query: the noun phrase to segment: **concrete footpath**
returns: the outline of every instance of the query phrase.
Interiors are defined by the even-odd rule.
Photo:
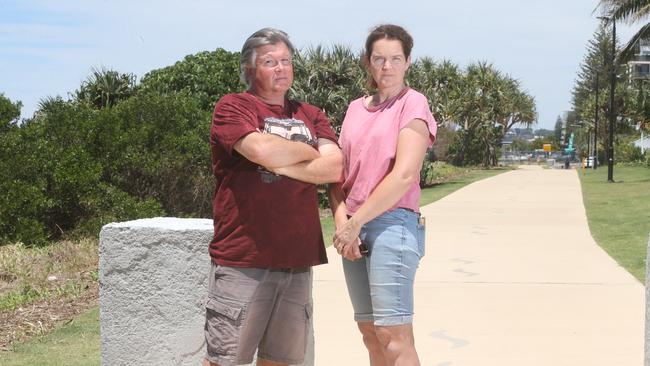
[[[645,299],[644,286],[621,267],[596,244],[589,233],[578,176],[576,170],[544,170],[534,165],[474,183],[422,209],[427,219],[427,252],[420,265],[415,284],[415,328],[416,346],[423,366],[527,366],[540,365],[595,366],[599,365],[638,366],[643,364]],[[338,254],[331,246],[328,250],[330,264],[314,268],[314,298],[315,366],[368,365],[367,353],[355,324]]]

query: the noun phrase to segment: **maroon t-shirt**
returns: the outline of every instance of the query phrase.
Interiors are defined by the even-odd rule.
[[[217,102],[214,111],[211,132],[212,169],[217,182],[213,198],[214,235],[209,247],[210,256],[216,264],[240,267],[273,268],[290,268],[312,266],[327,262],[319,218],[317,189],[316,185],[305,183],[289,178],[271,174],[257,164],[250,161],[233,149],[235,143],[248,134],[254,132],[273,133],[289,139],[306,142],[317,148],[316,142],[319,137],[336,141],[336,136],[325,115],[320,109],[306,103],[286,100],[285,106],[269,105],[251,94],[246,92],[226,95]]]

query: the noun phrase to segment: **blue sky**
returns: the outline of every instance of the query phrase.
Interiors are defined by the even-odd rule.
[[[42,97],[60,95],[65,97],[79,87],[92,68],[102,66],[142,76],[150,70],[172,64],[189,54],[221,47],[231,51],[238,51],[246,37],[259,28],[270,26],[286,30],[297,47],[304,48],[314,45],[342,44],[360,50],[368,30],[375,24],[390,22],[405,26],[415,38],[413,57],[428,56],[436,60],[448,59],[462,66],[472,62],[484,60],[520,81],[524,89],[536,98],[540,121],[537,127],[552,128],[557,116],[570,108],[572,87],[587,44],[599,23],[592,13],[598,1],[578,0],[549,0],[542,2],[515,0],[475,1],[464,0],[448,1],[348,1],[332,0],[324,2],[283,1],[153,0],[46,0],[0,0],[0,92],[11,99],[23,101],[23,117],[30,117]],[[632,34],[632,30],[621,25],[617,32],[625,40]]]

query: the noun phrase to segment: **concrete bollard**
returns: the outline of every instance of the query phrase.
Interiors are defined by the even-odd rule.
[[[207,279],[210,263],[206,248],[213,234],[212,219],[151,218],[105,225],[100,234],[100,311],[101,365],[199,365],[205,354],[205,346],[203,330],[205,312],[204,303],[207,292]],[[313,365],[314,354],[313,335],[311,333],[305,365]]]
[[[650,366],[650,234],[649,236],[646,258],[646,275],[645,279],[646,303],[645,335],[645,357],[644,366]]]

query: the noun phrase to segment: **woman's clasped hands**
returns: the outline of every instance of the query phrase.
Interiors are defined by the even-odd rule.
[[[345,258],[352,261],[362,258],[362,254],[359,247],[361,243],[359,238],[360,228],[353,219],[349,219],[340,225],[336,225],[337,229],[333,239],[333,244],[339,254],[340,254]]]

